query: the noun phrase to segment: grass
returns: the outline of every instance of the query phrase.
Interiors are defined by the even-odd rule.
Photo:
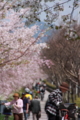
[[[77,97],[75,101],[76,105],[80,108],[80,97]]]
[[[0,114],[0,120],[4,120],[4,115]],[[13,120],[13,117],[12,114],[9,118],[9,120]]]

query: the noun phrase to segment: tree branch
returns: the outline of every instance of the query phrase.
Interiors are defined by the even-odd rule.
[[[46,11],[54,7],[55,9],[56,7],[55,8],[54,5],[50,7],[41,11],[38,13],[36,14],[38,15],[42,12]],[[68,0],[64,2],[57,5],[59,6],[71,1],[72,0]]]
[[[43,33],[39,33],[41,34],[36,38],[36,40],[31,43],[28,47],[21,55],[16,58],[8,60],[2,63],[0,63],[0,66],[3,66],[8,63],[19,59],[24,56],[27,51],[29,50],[32,45],[34,45],[35,41],[36,43],[37,41],[40,37],[40,35]],[[28,53],[27,52],[27,54],[28,54]]]

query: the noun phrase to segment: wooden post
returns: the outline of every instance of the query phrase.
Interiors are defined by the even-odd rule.
[[[68,91],[68,103],[70,103],[70,91]]]

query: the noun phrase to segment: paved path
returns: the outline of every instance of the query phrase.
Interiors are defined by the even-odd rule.
[[[44,110],[44,107],[49,94],[50,93],[46,91],[45,94],[44,99],[45,100],[41,101],[41,116],[40,120],[47,120],[47,116]],[[31,114],[29,119],[27,120],[32,120],[32,114]]]

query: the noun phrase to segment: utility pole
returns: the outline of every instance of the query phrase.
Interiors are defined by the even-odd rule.
[[[79,77],[78,84],[78,96],[80,96],[80,92],[79,94],[80,90],[79,92],[80,88],[80,70],[79,68],[78,75],[78,79]]]

